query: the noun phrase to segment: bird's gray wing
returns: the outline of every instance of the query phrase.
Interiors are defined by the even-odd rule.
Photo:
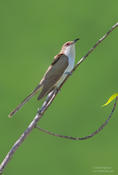
[[[38,100],[42,98],[50,92],[55,86],[55,85],[59,79],[60,79],[68,65],[68,57],[66,55],[62,54],[58,54],[54,59],[52,63],[49,67],[46,73],[45,73],[43,78],[40,83],[42,84],[42,89],[40,95],[38,96]]]

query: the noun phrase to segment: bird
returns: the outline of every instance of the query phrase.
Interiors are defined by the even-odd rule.
[[[23,107],[25,103],[26,103],[36,94],[41,90],[41,91],[37,99],[40,100],[44,97],[48,95],[50,93],[55,89],[59,89],[58,88],[65,79],[68,74],[71,74],[71,70],[74,68],[75,60],[75,43],[80,39],[78,38],[72,41],[69,41],[63,44],[63,45],[60,51],[54,58],[51,64],[48,68],[40,82],[37,86],[22,102],[8,115],[10,118],[18,111]]]

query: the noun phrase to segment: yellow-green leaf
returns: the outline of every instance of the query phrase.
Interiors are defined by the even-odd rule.
[[[116,94],[113,94],[103,106],[106,106],[114,100],[118,95],[118,93],[114,93]]]

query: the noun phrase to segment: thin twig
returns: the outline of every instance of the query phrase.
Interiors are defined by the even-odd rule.
[[[50,99],[50,102],[48,98],[46,103],[46,101],[45,101],[42,106],[41,109],[39,109],[36,115],[28,127],[24,132],[14,144],[10,150],[7,154],[6,156],[0,165],[0,174],[2,174],[5,167],[8,163],[18,148],[23,142],[33,129],[36,125],[39,120],[40,120],[44,113],[50,105],[52,102],[55,95],[54,93],[53,93]]]
[[[41,118],[45,112],[51,104],[55,98],[58,93],[58,91],[55,92],[51,94],[50,99],[48,103],[43,102],[45,103],[43,105],[36,115],[28,127],[15,143],[5,157],[0,166],[0,173],[1,175],[3,171],[6,166],[14,154],[15,152],[23,142],[33,129]],[[75,66],[73,70],[72,71],[72,72],[76,70],[76,69],[88,56],[105,38],[117,27],[118,27],[118,23],[116,23],[100,40],[98,40],[96,44],[88,51],[86,55],[81,58]],[[61,88],[67,79],[68,79],[69,75],[68,75],[64,81],[60,86],[59,89]]]
[[[118,27],[118,21],[116,24],[112,26],[110,30],[101,38],[96,42],[93,46],[85,55],[85,56],[82,57],[77,63],[71,72],[72,74],[79,66],[89,55],[90,54],[94,51],[94,50],[103,40],[107,38],[110,33],[116,28]],[[60,86],[60,89],[62,87],[65,82],[71,74],[68,74],[65,79]]]
[[[115,111],[118,98],[117,97],[113,106],[113,108],[110,114],[105,122],[95,131],[89,135],[88,136],[80,137],[66,136],[54,133],[55,132],[51,132],[42,128],[41,128],[38,126],[34,127],[36,128],[43,132],[53,136],[59,137],[67,139],[76,140],[83,140],[88,139],[96,135],[97,134],[107,125],[110,120],[112,116],[114,111]]]

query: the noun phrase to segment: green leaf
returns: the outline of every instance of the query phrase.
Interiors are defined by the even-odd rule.
[[[116,94],[113,94],[103,106],[103,107],[106,106],[114,100],[118,95],[118,93],[114,93]]]

